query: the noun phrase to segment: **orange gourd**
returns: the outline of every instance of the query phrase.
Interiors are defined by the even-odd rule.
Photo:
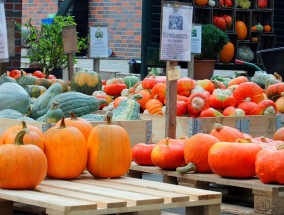
[[[208,4],[208,0],[195,0],[194,3],[199,6],[206,6]]]
[[[221,141],[230,142],[234,142],[238,139],[245,139],[245,138],[242,132],[241,132],[237,129],[233,127],[223,125],[219,123],[215,123],[213,126],[213,128],[210,132],[210,134],[214,136],[220,140]]]
[[[44,150],[44,141],[43,143],[44,136],[43,132],[38,128],[35,126],[30,126],[32,125],[27,126],[25,121],[22,121],[21,125],[15,125],[10,127],[3,133],[2,138],[2,144],[13,144],[18,133],[20,131],[25,128],[26,132],[23,139],[24,144],[32,144],[37,146],[42,150]]]
[[[100,124],[94,127],[91,132],[89,138],[87,145],[88,145],[88,157],[87,168],[90,173],[95,177],[102,178],[117,178],[122,176],[127,173],[130,167],[132,160],[132,154],[129,135],[123,127],[116,125],[111,124],[112,113],[107,111],[106,116],[107,124]]]
[[[235,26],[237,34],[237,39],[241,40],[245,40],[247,36],[248,32],[246,24],[242,21],[238,20],[237,22],[236,20],[236,26]]]
[[[21,130],[16,136],[15,141],[11,144],[1,145],[0,150],[0,169],[1,167],[0,176],[0,187],[6,189],[32,189],[39,185],[46,175],[47,169],[47,160],[45,155],[43,151],[38,147],[34,145],[30,144],[23,144],[23,138],[26,133],[26,130]]]
[[[47,175],[50,177],[60,179],[73,179],[77,177],[85,170],[87,161],[87,145],[84,137],[80,130],[73,126],[65,126],[65,118],[63,117],[61,121],[59,126],[54,126],[48,129],[44,134],[44,151],[46,155],[48,163],[48,168]]]
[[[232,58],[233,60],[235,50],[234,46],[232,42],[228,42],[222,49],[220,53],[220,61],[223,63],[227,63],[231,62]]]

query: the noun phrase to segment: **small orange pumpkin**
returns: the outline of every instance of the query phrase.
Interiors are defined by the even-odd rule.
[[[262,29],[266,32],[270,32],[271,30],[271,26],[267,24],[265,26],[264,24],[264,29]]]
[[[226,126],[219,123],[215,123],[213,126],[213,128],[210,132],[210,134],[214,136],[220,140],[221,141],[230,142],[234,142],[238,139],[245,139],[245,138],[242,132],[235,128],[230,126]]]
[[[237,34],[237,39],[241,40],[245,40],[247,36],[248,32],[246,24],[242,21],[238,20],[237,22],[236,20],[236,24],[235,26]]]
[[[223,63],[227,63],[231,62],[232,58],[233,59],[235,51],[234,44],[232,42],[228,42],[222,49],[220,53],[220,61]]]
[[[194,3],[199,6],[206,6],[208,4],[208,0],[195,0]]]

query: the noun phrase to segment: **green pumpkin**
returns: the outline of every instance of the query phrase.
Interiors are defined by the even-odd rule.
[[[51,106],[52,102],[51,99],[57,95],[62,93],[62,87],[60,84],[56,83],[53,83],[46,91],[46,92],[39,96],[32,106],[31,117],[35,119],[36,119],[39,117],[44,115],[48,110]]]
[[[22,76],[16,79],[17,83],[22,86],[24,87],[28,85],[35,85],[36,82],[38,78],[34,76],[30,75],[26,75]]]
[[[131,75],[133,76],[127,76],[123,77],[123,80],[125,84],[126,84],[128,89],[135,85],[139,80],[137,76]]]
[[[254,75],[251,79],[251,82],[253,82],[259,85],[260,87],[265,88],[266,82],[269,79],[275,79],[276,81],[276,77],[275,76],[271,74],[267,74],[266,72],[262,71],[255,71]],[[268,85],[268,82],[267,83]]]
[[[237,54],[237,59],[242,60],[248,62],[249,62],[253,61],[254,57],[254,54],[252,50],[248,45],[244,44],[240,44],[238,47]]]
[[[135,94],[130,97],[120,102],[119,106],[112,111],[113,112],[113,116],[112,119],[115,120],[139,120],[140,118],[140,105],[136,100],[140,99],[143,97],[139,94]]]
[[[93,95],[91,94],[95,91],[101,90],[102,88],[102,83],[101,78],[99,74],[93,71],[79,71],[81,72],[76,72],[73,76],[70,83],[71,85],[71,91],[74,91],[83,93],[87,95]]]
[[[23,87],[16,83],[8,82],[7,82],[0,85],[0,110],[8,109],[12,109],[18,111],[23,114],[25,114],[30,108],[30,97],[29,95]]]
[[[4,73],[0,78],[0,85],[6,82],[18,83],[17,82],[14,78],[8,76]]]
[[[54,101],[51,106],[49,110],[42,116],[37,119],[38,122],[45,122],[50,124],[55,123],[62,119],[64,117],[64,113],[63,112],[60,108],[59,103],[56,101]]]
[[[18,111],[11,109],[4,109],[0,111],[0,118],[16,119],[17,119],[23,116],[23,114]]]
[[[96,97],[87,95],[79,92],[69,91],[71,92],[68,92],[62,93],[54,97],[53,97],[51,102],[56,101],[58,101],[59,105],[63,112],[65,117],[70,117],[70,112],[73,112],[77,117],[94,112],[98,110],[99,110],[100,103]]]
[[[46,92],[47,89],[43,86],[35,85],[28,85],[24,87],[26,91],[27,91],[31,98],[32,97],[37,98],[45,92]]]

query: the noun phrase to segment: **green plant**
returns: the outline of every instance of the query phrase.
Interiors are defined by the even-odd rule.
[[[54,68],[67,68],[67,55],[64,54],[62,35],[62,30],[64,26],[76,25],[73,16],[55,16],[53,22],[50,24],[41,24],[40,29],[39,29],[34,25],[32,23],[32,18],[22,25],[27,29],[27,33],[23,31],[20,24],[16,24],[17,28],[22,36],[23,39],[22,44],[23,47],[28,49],[28,56],[30,63],[36,63],[41,68],[46,68],[47,73]],[[87,42],[88,38],[79,38],[77,35],[77,44],[79,53],[83,49],[87,48]],[[76,61],[75,56],[73,60],[74,64]]]
[[[219,29],[215,26],[212,24],[204,24],[206,25],[202,25],[202,43],[201,54],[196,55],[195,58],[201,60],[210,60],[217,59],[218,56],[223,47],[229,42],[229,38],[227,34],[223,31]]]

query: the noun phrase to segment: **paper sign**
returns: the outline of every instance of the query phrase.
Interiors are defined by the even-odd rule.
[[[7,32],[6,19],[5,14],[4,3],[0,3],[0,61],[3,62],[8,62],[9,55],[8,52],[8,47]]]
[[[201,52],[202,33],[202,30],[201,25],[194,25],[192,26],[191,43],[191,53],[194,54],[200,54]]]
[[[109,56],[108,37],[108,26],[106,25],[97,25],[99,26],[90,27],[90,34],[89,53],[89,57],[92,58],[106,58]]]
[[[191,61],[191,45],[192,23],[192,17],[193,7],[186,3],[163,2],[162,9],[162,25],[161,32],[160,55],[160,60],[173,61]]]
[[[167,78],[169,81],[173,80],[177,80],[181,78],[181,73],[180,69],[179,69],[175,67],[169,67],[167,71]]]

